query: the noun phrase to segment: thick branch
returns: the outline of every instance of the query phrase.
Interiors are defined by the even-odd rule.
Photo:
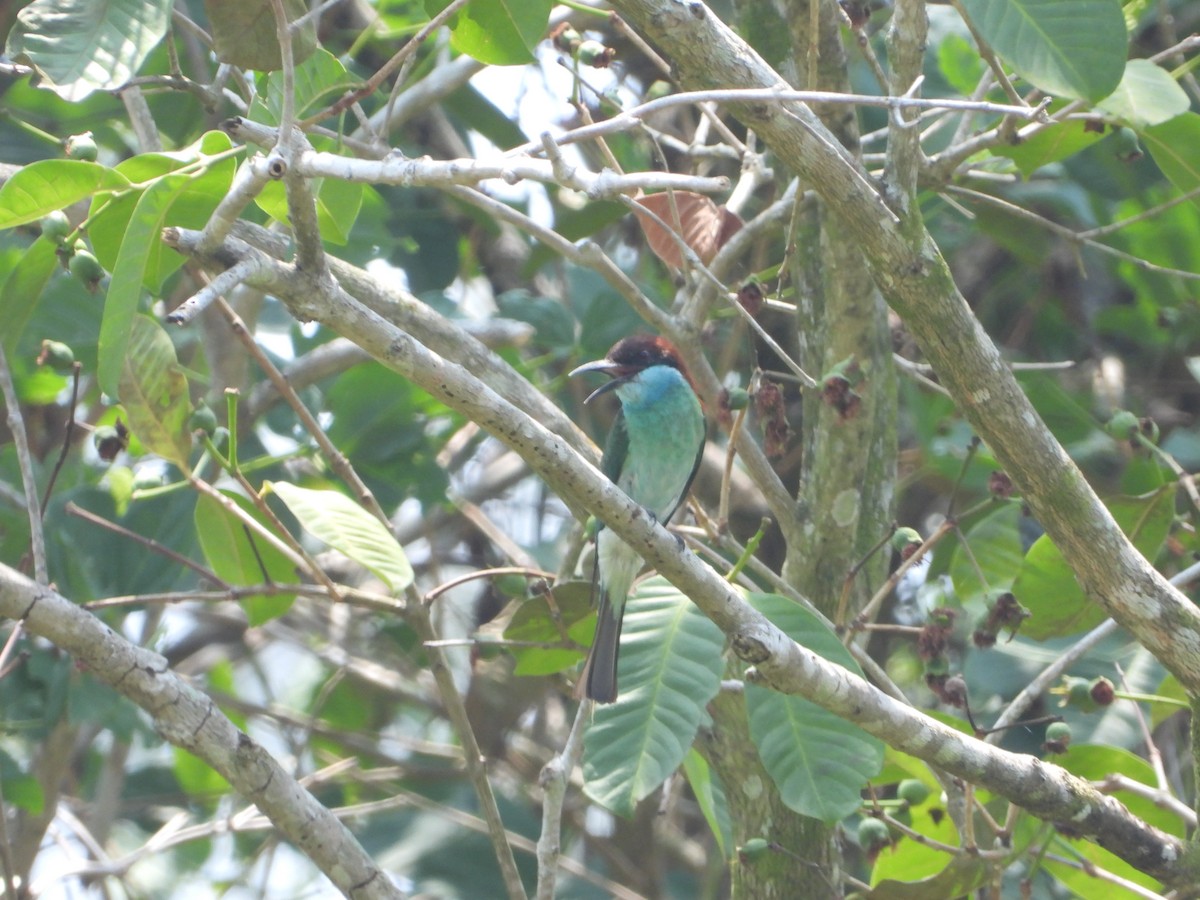
[[[261,746],[234,725],[209,698],[170,670],[164,657],[126,641],[90,613],[48,588],[42,588],[8,566],[0,564],[0,617],[22,621],[29,632],[41,636],[72,655],[94,675],[137,704],[151,716],[156,731],[168,741],[201,757],[272,820],[278,830],[317,865],[345,896],[353,898],[398,898],[403,895],[374,863],[347,828],[292,777]]]

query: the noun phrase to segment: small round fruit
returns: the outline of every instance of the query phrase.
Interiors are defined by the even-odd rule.
[[[1071,726],[1065,722],[1053,722],[1046,728],[1046,739],[1058,742],[1069,742],[1071,738],[1072,734]]]
[[[882,820],[871,817],[865,817],[858,823],[857,835],[860,846],[865,850],[869,852],[877,850],[890,842],[890,836],[888,826]]]
[[[95,161],[98,155],[98,149],[92,134],[88,131],[68,138],[65,144],[65,152],[68,159]]]
[[[94,255],[86,250],[76,250],[68,265],[69,271],[86,286],[89,291],[95,291],[101,279],[104,275],[104,270]]]
[[[769,842],[764,838],[758,837],[746,841],[739,849],[739,855],[744,860],[751,860],[760,857],[767,852],[770,848]]]
[[[1118,410],[1112,416],[1106,425],[1106,429],[1111,436],[1119,440],[1129,440],[1139,429],[1139,421],[1136,415],[1127,410]]]
[[[190,431],[202,431],[211,438],[215,434],[218,424],[215,412],[205,403],[201,402],[192,412],[188,421],[188,427]]]
[[[66,375],[72,371],[75,361],[74,353],[71,347],[63,342],[48,340],[43,340],[41,351],[37,360],[39,365],[48,365],[55,371]]]
[[[923,542],[920,533],[911,527],[899,527],[893,534],[891,540],[891,546],[893,550],[903,554],[905,550],[916,546],[920,546]]]
[[[747,390],[743,388],[734,388],[728,391],[728,403],[729,409],[735,411],[745,409],[749,402],[749,394]]]
[[[57,210],[50,213],[41,220],[41,230],[43,236],[57,243],[62,243],[71,231],[70,221],[62,210]]]
[[[897,796],[911,806],[919,806],[927,800],[931,792],[927,785],[916,779],[904,779],[897,787]]]

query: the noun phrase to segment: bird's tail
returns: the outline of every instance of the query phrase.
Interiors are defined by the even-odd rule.
[[[613,609],[607,590],[602,590],[600,599],[595,636],[585,669],[584,678],[586,686],[585,695],[597,703],[613,703],[617,696],[617,667],[620,635],[624,609],[624,604],[618,609]]]

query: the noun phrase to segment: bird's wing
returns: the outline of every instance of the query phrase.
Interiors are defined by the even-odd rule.
[[[617,414],[608,435],[602,457],[601,468],[604,474],[615,484],[619,484],[619,478],[628,452],[629,440],[624,412],[622,408]]]
[[[687,496],[693,482],[699,469],[703,457],[706,440],[702,437],[692,469],[678,497],[673,505],[662,521],[665,526],[668,523],[674,514]]]

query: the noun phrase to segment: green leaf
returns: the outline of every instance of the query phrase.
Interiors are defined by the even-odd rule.
[[[584,737],[584,765],[585,791],[594,801],[620,815],[631,816],[637,803],[657,788],[684,761],[710,700],[717,694],[724,669],[722,654],[725,636],[693,604],[660,576],[642,582],[626,604],[618,669],[620,692],[616,703],[598,706]]]
[[[1090,127],[1088,121],[1068,120],[1042,129],[1018,144],[1005,144],[994,147],[991,152],[995,155],[1012,159],[1022,174],[1027,177],[1041,167],[1073,156],[1103,139],[1107,129]],[[1059,103],[1060,108],[1066,103]]]
[[[1135,128],[1141,128],[1163,123],[1187,111],[1189,107],[1189,100],[1186,93],[1169,73],[1148,59],[1134,59],[1127,63],[1123,78],[1115,91],[1096,105],[1101,109]]]
[[[195,528],[206,560],[215,574],[229,584],[243,586],[296,581],[296,574],[291,560],[274,546],[249,532],[242,522],[215,499],[201,494],[197,499],[194,515]],[[257,594],[241,600],[251,626],[260,625],[287,612],[295,600],[295,594]],[[224,495],[266,528],[272,528],[251,501],[240,495],[224,490]]]
[[[404,552],[389,530],[367,511],[339,491],[306,489],[286,482],[267,482],[264,487],[275,492],[305,529],[331,547],[364,566],[397,593],[409,586],[415,577]]]
[[[995,879],[995,865],[972,855],[964,854],[952,857],[947,864],[947,854],[927,845],[904,839],[894,851],[884,851],[879,856],[872,874],[874,888],[864,896],[864,900],[959,900],[990,884]],[[954,846],[958,846],[958,836],[949,816],[945,815],[933,834],[922,830],[927,837]],[[938,873],[930,876],[912,874],[931,867]]]
[[[80,101],[96,90],[110,90],[124,85],[137,73],[151,51],[166,34],[172,3],[168,0],[36,0],[19,12],[6,44],[6,55],[36,67],[48,87],[68,102]]]
[[[162,224],[195,229],[203,227],[231,186],[237,163],[231,155],[212,162],[209,158],[228,153],[233,144],[225,133],[213,130],[189,147],[173,152],[139,154],[119,164],[115,170],[143,190],[131,190],[115,196],[106,194],[95,197],[89,215],[89,237],[97,258],[107,270],[115,271],[125,235],[145,189],[153,187],[166,176],[190,166],[186,176],[189,180],[180,190],[163,215]],[[142,283],[152,292],[158,291],[168,276],[183,264],[184,256],[165,247],[156,235],[150,244]]]
[[[55,243],[44,238],[38,238],[12,269],[0,288],[0,332],[6,352],[12,352],[37,306],[58,264]],[[81,286],[80,295],[87,295]]]
[[[517,122],[500,110],[469,83],[445,98],[440,106],[466,128],[480,133],[502,150],[508,150],[525,143],[528,139]]]
[[[937,60],[939,69],[949,85],[965,96],[971,96],[979,82],[986,65],[973,44],[965,36],[955,33],[950,33],[943,38],[937,49]]]
[[[1047,93],[1093,102],[1108,96],[1120,83],[1125,67],[1128,40],[1121,4],[1115,0],[964,0],[964,6],[972,21],[988,43],[1025,79]]]
[[[352,76],[335,56],[321,47],[314,54],[295,68],[294,96],[295,114],[299,119],[319,110],[336,96],[362,86],[361,80]],[[264,124],[277,125],[282,114],[283,98],[283,72],[272,72],[266,79],[266,87],[253,101],[249,115],[253,120]]]
[[[190,405],[187,379],[177,361],[174,346],[170,338],[158,323],[150,317],[138,315],[133,320],[126,354],[120,362],[117,396],[125,408],[130,429],[150,451],[172,462],[186,473],[192,439],[187,427]]]
[[[594,631],[594,617],[592,607],[592,583],[583,581],[574,581],[554,585],[552,599],[558,612],[562,628],[566,629],[569,637],[585,646]],[[536,596],[519,604],[503,634],[505,640],[553,644],[562,642],[562,634],[550,611],[548,596]],[[573,666],[583,658],[584,650],[567,648],[511,647],[510,651],[516,660],[514,675],[547,675],[563,671]]]
[[[693,748],[688,751],[683,764],[685,774],[699,807],[713,834],[722,858],[729,859],[732,842],[732,828],[724,790],[704,758]]]
[[[233,159],[228,159],[191,173],[162,175],[138,198],[125,228],[109,283],[100,334],[98,372],[101,388],[111,395],[127,352],[129,323],[137,311],[144,284],[148,281],[156,290],[183,259],[163,246],[160,238],[162,229],[169,221],[182,227],[203,225],[228,188],[233,175]],[[213,134],[205,137],[202,146],[218,150],[223,146],[228,149],[228,138]],[[109,220],[105,228],[113,229],[119,223]],[[123,210],[114,213],[114,218],[123,215]]]
[[[1018,526],[1021,511],[1018,503],[1007,503],[990,512],[964,532],[965,546],[961,543],[956,546],[950,562],[949,571],[959,602],[964,606],[974,601],[985,601],[1010,588],[1024,557]],[[980,582],[980,571],[986,581]]]
[[[752,684],[746,684],[746,702],[750,731],[763,763],[778,788],[784,804],[802,814],[831,824],[856,811],[861,805],[860,793],[866,782],[882,769],[884,745],[857,727],[800,696],[786,695]],[[808,611],[784,597],[773,594],[749,594],[749,602],[803,647],[861,676],[861,670],[833,632]]]
[[[1195,151],[1200,144],[1200,114],[1187,112],[1168,121],[1145,130],[1142,137],[1149,152],[1164,175],[1182,194],[1200,189],[1200,155]],[[1192,203],[1200,205],[1200,197],[1192,197]]]
[[[204,7],[211,27],[218,60],[240,68],[267,71],[279,70],[282,64],[276,22],[271,3],[249,2],[242,0],[205,0]],[[292,49],[294,62],[300,64],[316,49],[316,34],[315,19],[310,18],[300,29],[292,28]],[[302,0],[282,0],[288,22],[294,22],[308,12],[308,5]]]
[[[576,343],[576,320],[561,300],[548,297],[535,297],[523,290],[510,290],[495,298],[500,315],[533,325],[536,330],[536,341],[538,346],[555,350],[572,350]]]
[[[1108,617],[1103,607],[1086,597],[1058,549],[1044,534],[1030,548],[1012,586],[1013,595],[1033,613],[1021,628],[1021,635],[1037,640],[1077,633],[1092,628]],[[1164,542],[1174,518],[1174,503],[1171,491],[1163,490],[1146,497],[1118,498],[1106,504],[1117,522],[1143,555],[1153,561]]]
[[[230,791],[230,786],[224,777],[202,759],[179,747],[173,747],[174,765],[174,773],[179,786],[188,797],[195,801],[214,801]]]
[[[451,46],[458,51],[489,65],[512,65],[533,62],[533,51],[544,35],[553,3],[552,0],[473,0],[466,8],[450,19]],[[448,0],[426,0],[425,8],[432,17],[448,5]]]
[[[128,181],[116,171],[100,164],[81,160],[42,160],[22,167],[0,187],[0,230],[35,221],[53,211],[62,209],[101,191],[128,188]]]

